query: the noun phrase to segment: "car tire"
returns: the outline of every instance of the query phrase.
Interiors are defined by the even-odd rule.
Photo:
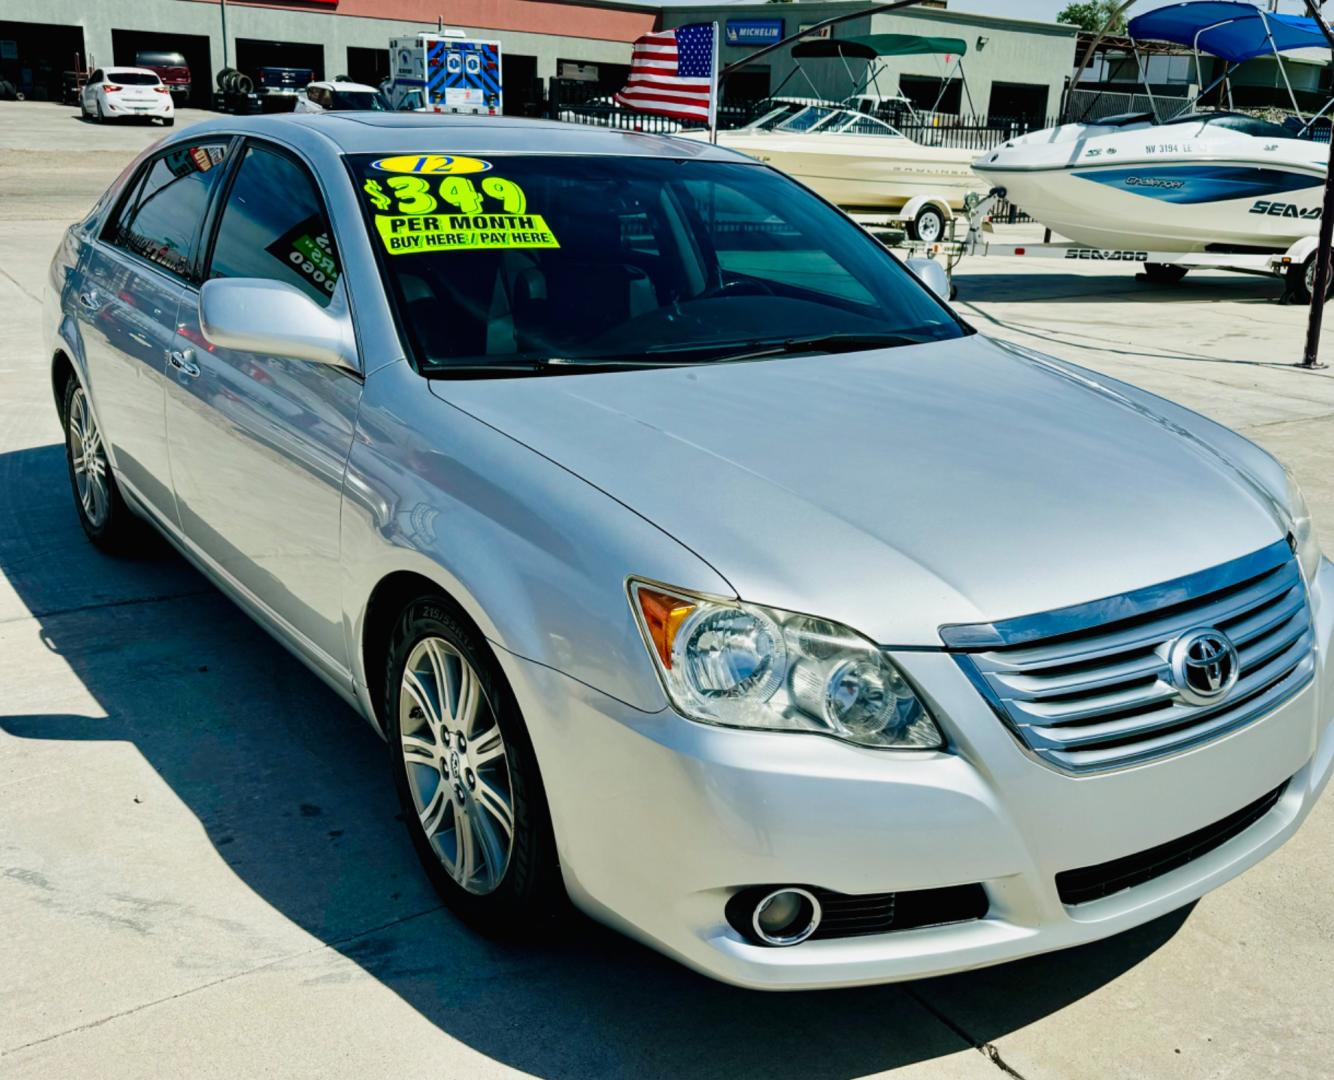
[[[498,665],[482,637],[463,624],[447,601],[427,594],[406,605],[388,641],[383,709],[395,785],[410,838],[431,882],[448,906],[477,929],[494,934],[527,936],[549,928],[567,908],[543,784],[527,728]]]
[[[910,239],[930,243],[934,243],[943,240],[946,226],[946,220],[939,208],[933,205],[926,205],[920,209],[909,226]]]
[[[75,509],[84,532],[91,542],[105,551],[119,553],[126,551],[142,536],[141,525],[123,500],[105,452],[105,445],[83,388],[77,378],[71,377],[66,385],[61,414],[65,432],[67,468]]]
[[[96,110],[96,121],[99,123],[105,123],[107,119],[100,100],[98,100]]]
[[[174,116],[165,118],[164,117],[163,124],[164,127],[173,127],[175,122]]]

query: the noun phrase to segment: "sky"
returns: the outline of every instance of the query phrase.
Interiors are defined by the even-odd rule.
[[[949,8],[958,11],[965,11],[1044,21],[1054,21],[1057,14],[1065,7],[1068,0],[949,0]],[[1140,0],[1128,11],[1131,16],[1179,0]],[[1305,13],[1304,0],[1279,0],[1279,11],[1298,14]],[[705,0],[649,0],[667,6],[677,3],[701,3]],[[755,2],[755,0],[715,0],[720,3],[737,2]],[[1330,3],[1330,14],[1334,18],[1334,3]],[[776,15],[782,12],[776,8]]]
[[[1057,14],[1066,4],[1067,0],[950,0],[949,7],[956,10],[1049,21],[1054,21]],[[1128,11],[1132,15],[1161,6],[1170,0],[1141,0]],[[1301,0],[1281,0],[1279,10],[1292,13],[1303,13],[1305,9]]]

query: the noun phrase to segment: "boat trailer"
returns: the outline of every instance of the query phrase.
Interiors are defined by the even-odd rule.
[[[1011,243],[998,240],[990,215],[993,209],[1007,195],[1004,188],[994,188],[984,196],[970,193],[965,204],[967,230],[963,238],[957,237],[958,218],[947,225],[947,237],[933,244],[903,239],[894,244],[893,223],[882,216],[862,215],[856,220],[875,237],[914,256],[941,259],[952,285],[955,270],[966,256],[1019,257],[1025,259],[1139,264],[1138,279],[1156,284],[1175,284],[1193,269],[1218,270],[1279,278],[1286,286],[1280,302],[1306,304],[1311,298],[1319,237],[1302,237],[1284,250],[1268,252],[1201,252],[1155,251],[1132,247],[1116,248],[1094,247],[1068,242]]]

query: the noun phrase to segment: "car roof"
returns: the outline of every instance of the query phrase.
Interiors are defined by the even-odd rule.
[[[315,80],[308,84],[308,87],[312,86],[334,90],[349,90],[358,92],[379,93],[378,88],[365,84],[344,80]]]
[[[246,132],[304,143],[313,136],[332,144],[341,153],[407,154],[412,153],[514,153],[683,158],[757,164],[755,159],[706,141],[532,118],[423,113],[326,112],[321,114],[287,113],[213,119],[190,127],[194,137],[215,132]]]

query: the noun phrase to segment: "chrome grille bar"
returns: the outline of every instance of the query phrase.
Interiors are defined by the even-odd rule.
[[[963,669],[1014,734],[1039,759],[1056,768],[1077,773],[1117,768],[1172,754],[1230,732],[1272,711],[1307,685],[1314,676],[1314,637],[1305,584],[1288,543],[1281,542],[1241,559],[1159,587],[1059,611],[991,624],[942,628],[941,635]],[[1236,682],[1221,698],[1201,704],[1174,684],[1172,656],[1178,637],[1203,627],[1223,633],[1236,647]],[[957,643],[996,642],[991,648]],[[1058,631],[1043,637],[1037,631],[1044,627]]]

